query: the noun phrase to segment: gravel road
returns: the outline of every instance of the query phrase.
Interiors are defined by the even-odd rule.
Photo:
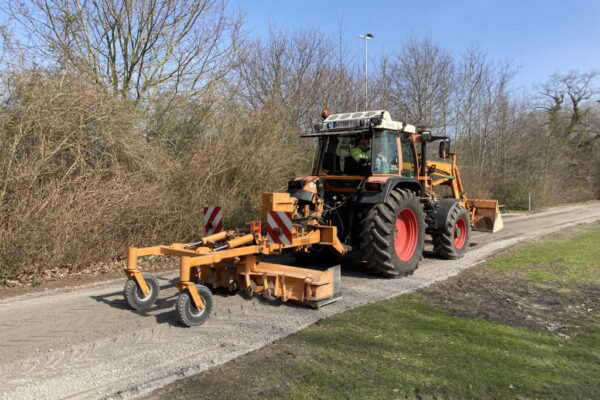
[[[415,290],[458,273],[501,250],[524,241],[529,241],[574,225],[600,220],[600,201],[581,205],[559,207],[535,213],[504,217],[505,229],[495,234],[473,233],[473,246],[464,258],[456,261],[438,260],[428,253],[414,275],[406,278],[391,280],[368,275],[351,263],[343,266],[342,290],[344,298],[335,304],[316,310],[284,304],[270,305],[259,299],[248,300],[237,295],[215,296],[215,313],[204,326],[186,329],[177,323],[174,312],[176,290],[172,285],[177,275],[171,272],[158,275],[163,290],[156,305],[149,312],[134,312],[127,307],[121,294],[125,278],[81,287],[27,295],[0,300],[0,399],[114,398],[119,399],[136,397],[178,379],[222,363],[302,329],[318,320],[354,307]]]

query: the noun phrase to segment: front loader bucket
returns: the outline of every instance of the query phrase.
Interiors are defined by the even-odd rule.
[[[475,218],[474,219],[475,223],[472,230],[487,232],[497,232],[503,228],[503,223],[497,200],[483,199],[471,199],[467,201],[469,209],[474,211]]]

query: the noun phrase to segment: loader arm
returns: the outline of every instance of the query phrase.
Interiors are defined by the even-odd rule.
[[[460,175],[456,162],[456,154],[451,152],[451,163],[426,161],[426,168],[435,167],[435,170],[431,173],[432,181],[432,186],[438,186],[444,184],[451,188],[454,198],[457,199],[467,200],[466,195],[464,192],[462,181]]]
[[[497,200],[483,199],[469,199],[467,195],[464,191],[462,182],[456,160],[456,153],[450,153],[451,163],[427,161],[426,165],[429,168],[436,167],[431,174],[433,188],[440,185],[446,185],[450,187],[452,192],[453,198],[462,200],[459,203],[468,210],[472,229],[476,231],[493,232],[497,232],[503,228],[503,224]]]

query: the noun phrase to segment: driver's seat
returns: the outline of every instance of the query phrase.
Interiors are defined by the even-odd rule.
[[[359,175],[361,171],[361,168],[358,162],[352,156],[348,156],[344,158],[344,169],[343,173],[349,175]]]
[[[323,160],[322,166],[324,170],[330,171],[329,173],[333,175],[341,174],[340,169],[340,157],[336,154],[329,153],[325,153]]]

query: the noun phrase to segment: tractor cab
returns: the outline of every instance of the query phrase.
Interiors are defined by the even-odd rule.
[[[415,126],[392,120],[389,112],[382,110],[323,115],[323,121],[315,126],[314,133],[303,135],[305,137],[318,139],[317,153],[314,161],[312,175],[308,177],[299,177],[289,182],[288,192],[303,204],[310,205],[311,210],[316,206],[315,198],[323,202],[325,221],[337,226],[340,240],[350,248],[359,247],[359,220],[364,210],[384,201],[391,191],[401,186],[408,188],[418,195],[422,192],[422,186],[419,180],[419,163],[414,146],[421,139]]]
[[[379,175],[401,176],[415,178],[417,174],[418,168],[414,144],[411,134],[415,132],[414,126],[393,121],[386,110],[371,111],[328,115],[322,123],[315,125],[315,133],[303,137],[317,137],[319,141],[318,151],[313,168],[313,175],[325,178],[330,176],[335,177],[345,176],[364,177]]]
[[[389,111],[377,110],[350,113],[330,114],[324,109],[323,121],[314,126],[314,133],[303,135],[303,137],[315,138],[319,140],[311,178],[319,186],[321,199],[327,204],[340,202],[370,205],[381,202],[393,188],[401,184],[418,193],[423,192],[423,186],[419,181],[419,162],[414,145],[420,141],[421,136],[416,126],[392,120]],[[290,192],[300,195],[295,189],[308,180],[299,178],[289,183]]]

